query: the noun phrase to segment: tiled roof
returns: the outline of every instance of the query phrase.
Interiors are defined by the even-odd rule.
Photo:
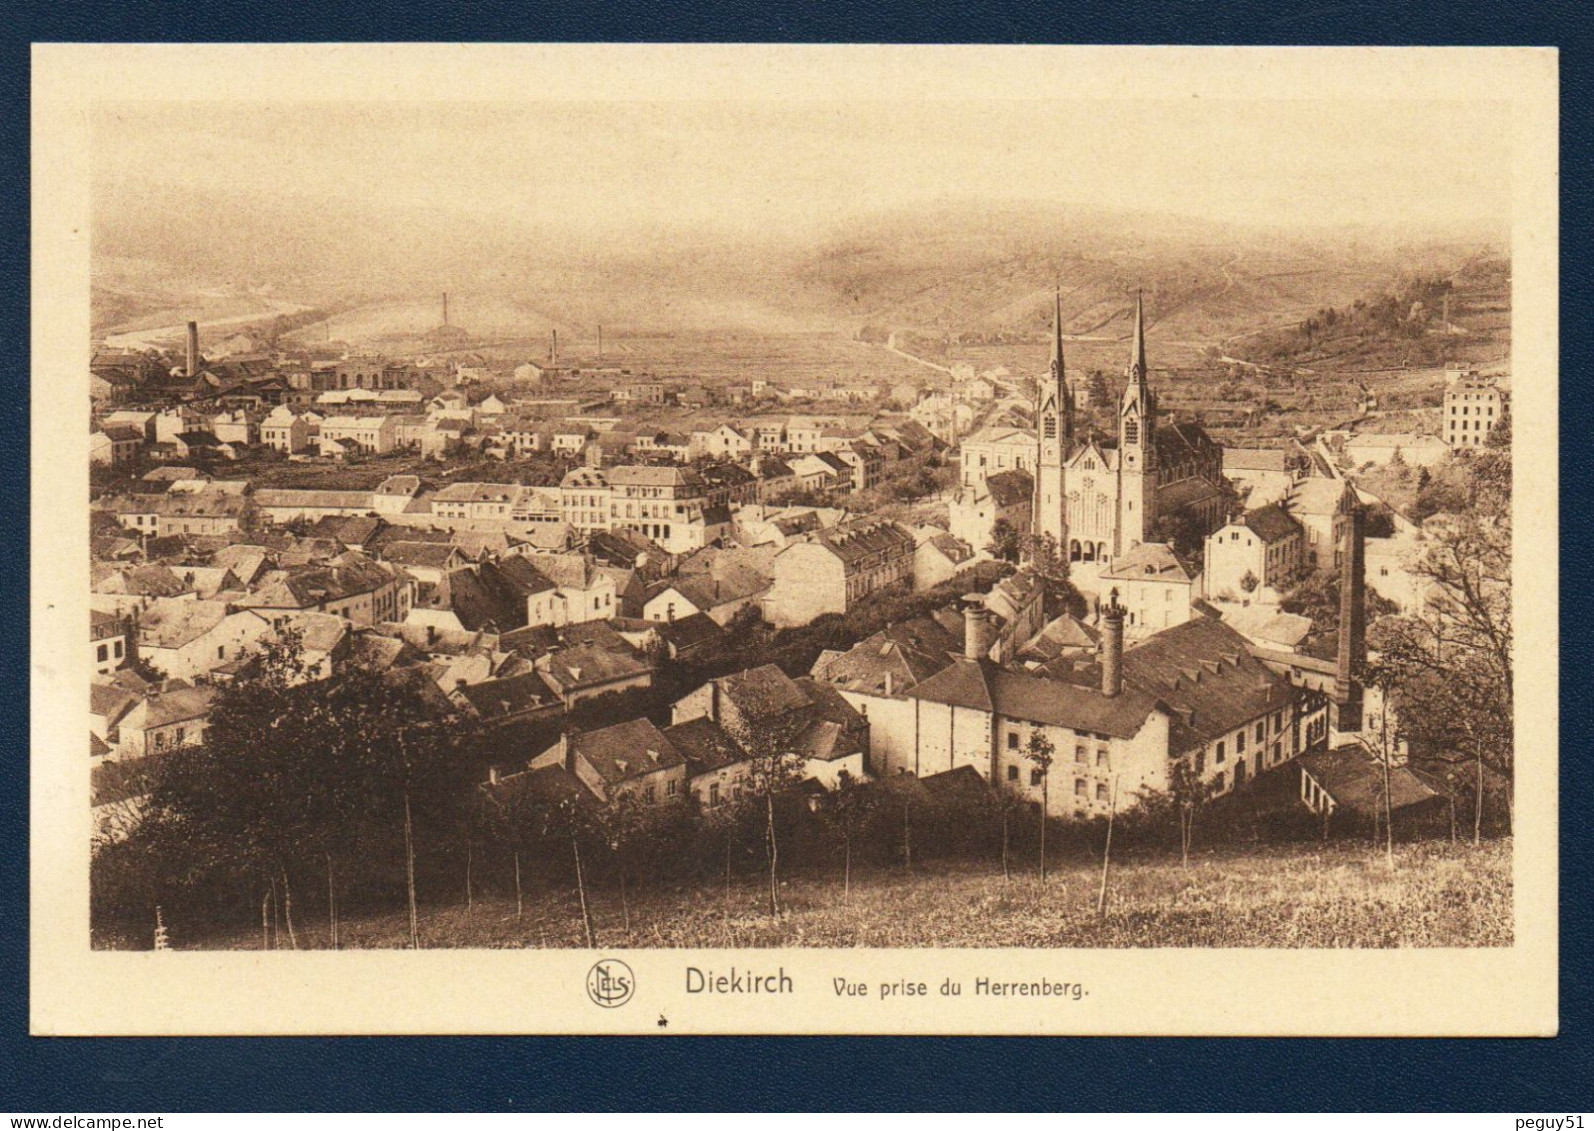
[[[172,649],[180,648],[204,635],[222,622],[228,614],[226,604],[214,601],[156,599],[140,616],[137,628],[138,642],[141,647]]]
[[[1296,762],[1324,788],[1336,804],[1363,815],[1379,812],[1384,808],[1384,766],[1360,746],[1348,745],[1331,750],[1308,751],[1298,756]],[[1388,775],[1390,808],[1396,810],[1433,800],[1441,795],[1404,766],[1390,766]]]
[[[485,680],[459,688],[457,693],[466,700],[481,719],[492,722],[558,703],[560,698],[547,684],[539,673],[534,672],[508,678]]]
[[[1181,724],[1202,741],[1213,741],[1250,720],[1286,706],[1294,695],[1286,679],[1273,673],[1251,655],[1244,637],[1218,620],[1197,615],[1189,621],[1151,636],[1125,651],[1123,664],[1125,683],[1166,703],[1178,716]]]
[[[1150,578],[1163,581],[1188,582],[1193,576],[1178,559],[1171,546],[1164,543],[1140,543],[1112,563],[1110,568],[1101,572],[1104,578],[1125,580]]]
[[[574,751],[591,764],[607,785],[614,785],[664,769],[686,764],[686,759],[670,740],[650,721],[643,718],[572,736],[569,741]]]
[[[748,756],[734,740],[714,721],[704,716],[665,728],[662,732],[688,762],[689,773],[696,775],[747,760]]]
[[[1277,504],[1270,505],[1249,511],[1243,517],[1244,524],[1266,544],[1278,543],[1301,532],[1301,525]]]
[[[751,720],[773,718],[808,705],[810,699],[793,680],[772,663],[721,677],[714,681],[723,695],[734,703],[746,718]]]
[[[1226,448],[1223,452],[1223,470],[1228,471],[1265,471],[1282,473],[1287,470],[1288,453],[1281,449]]]

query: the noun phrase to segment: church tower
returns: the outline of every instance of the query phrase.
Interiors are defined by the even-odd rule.
[[[1038,449],[1032,528],[1038,534],[1052,535],[1061,554],[1067,553],[1066,498],[1064,479],[1064,463],[1072,446],[1074,428],[1072,395],[1068,388],[1064,367],[1059,290],[1054,293],[1054,330],[1049,374],[1041,383],[1036,414]]]
[[[1156,399],[1149,386],[1144,334],[1143,297],[1137,292],[1126,387],[1119,408],[1119,520],[1114,557],[1120,556],[1138,544],[1149,540],[1156,517]]]

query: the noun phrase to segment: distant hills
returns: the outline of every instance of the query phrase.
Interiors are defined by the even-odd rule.
[[[1069,334],[1121,338],[1135,287],[1144,288],[1161,337],[1205,343],[1344,303],[1407,272],[1453,270],[1498,232],[1459,239],[1442,232],[1400,242],[1374,231],[1265,231],[1175,217],[1017,202],[991,206],[957,204],[844,219],[818,236],[774,232],[756,241],[730,240],[709,232],[661,229],[600,242],[542,215],[494,219],[443,214],[382,202],[378,183],[370,201],[356,205],[260,194],[99,186],[95,198],[93,315],[97,332],[246,314],[254,297],[269,296],[334,312],[330,322],[300,333],[357,341],[425,331],[439,322],[439,292],[454,294],[454,322],[480,337],[588,336],[599,322],[619,333],[719,329],[754,332],[855,331],[865,325],[946,335],[1043,333],[1050,317],[1052,286],[1061,286]]]

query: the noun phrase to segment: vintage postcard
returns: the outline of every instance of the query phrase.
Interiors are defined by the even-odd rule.
[[[33,60],[32,1023],[37,1034],[658,1033],[1549,1035],[1557,1030],[1557,55],[1551,50],[456,45],[36,46]]]

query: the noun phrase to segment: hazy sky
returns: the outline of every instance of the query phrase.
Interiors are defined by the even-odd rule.
[[[95,173],[104,186],[130,181],[390,202],[463,214],[549,219],[602,236],[664,224],[802,232],[849,215],[940,201],[1031,200],[1163,212],[1268,225],[1368,224],[1425,228],[1507,220],[1511,188],[1507,108],[1491,102],[1235,101],[1192,98],[1180,101],[894,102],[342,104],[106,104],[95,120]]]

